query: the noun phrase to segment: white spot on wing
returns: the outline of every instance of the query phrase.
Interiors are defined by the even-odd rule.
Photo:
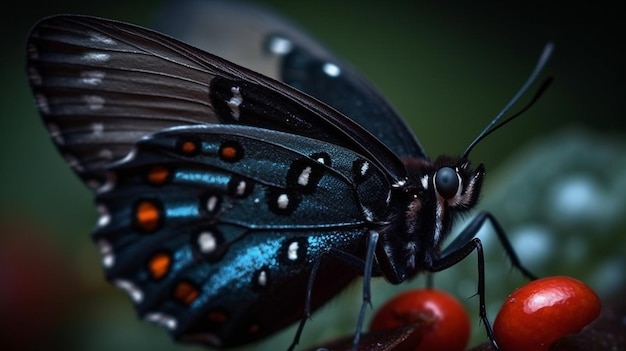
[[[97,223],[98,227],[103,227],[107,226],[110,222],[111,218],[107,208],[103,205],[98,205],[96,208],[99,215],[98,221]]]
[[[156,323],[170,330],[175,330],[177,326],[177,321],[174,317],[161,313],[152,313],[148,314],[144,317],[145,321],[149,322]]]
[[[243,180],[239,182],[236,189],[236,194],[240,196],[244,194],[246,190],[247,185],[245,181],[244,182]]]
[[[85,72],[81,72],[81,80],[83,84],[92,86],[96,86],[101,84],[103,79],[105,75],[105,73],[101,71],[83,71]]]
[[[141,303],[143,300],[143,296],[144,298],[143,292],[138,288],[131,282],[127,280],[116,280],[115,282],[114,280],[114,285],[122,290],[126,291],[132,300],[132,301],[136,303]]]
[[[234,95],[227,102],[227,104],[231,110],[231,116],[236,120],[238,120],[240,116],[240,111],[239,107],[243,101],[243,97],[240,93],[240,88],[235,86],[231,88],[231,93]]]
[[[289,198],[287,194],[280,194],[277,199],[277,206],[281,209],[285,209],[288,207],[289,203]]]
[[[87,105],[90,110],[99,110],[103,108],[105,101],[105,99],[100,96],[94,95],[87,95],[83,97],[83,100]]]
[[[206,203],[206,208],[209,212],[213,212],[216,208],[218,201],[218,200],[217,196],[210,196]]]
[[[83,60],[89,62],[105,62],[109,60],[110,56],[110,55],[106,53],[94,52],[90,52],[83,54],[82,59]]]
[[[287,254],[287,258],[292,261],[296,261],[298,259],[298,255],[299,243],[296,241],[289,243]]]
[[[324,64],[322,69],[328,76],[335,77],[339,76],[341,73],[341,69],[335,64],[329,62]]]
[[[113,248],[108,241],[102,239],[97,241],[97,246],[102,256],[102,263],[105,268],[112,268],[115,263],[115,257],[113,252]]]
[[[211,253],[215,251],[217,247],[217,241],[213,233],[206,231],[208,232],[203,232],[198,236],[197,240],[198,246],[201,252],[204,253]]]
[[[109,37],[103,35],[100,33],[92,32],[90,33],[89,34],[89,39],[90,41],[104,44],[109,45],[116,45],[116,41]]]
[[[370,165],[369,162],[363,162],[360,169],[360,175],[364,177],[368,170]]]
[[[267,272],[264,270],[260,272],[258,277],[258,281],[257,281],[260,286],[266,286],[267,284]]]
[[[309,166],[308,166],[304,169],[303,169],[299,176],[297,181],[299,185],[304,186],[305,186],[308,184],[310,177],[311,171],[312,173],[312,168]]]
[[[289,53],[293,49],[293,45],[291,41],[285,38],[281,37],[273,37],[268,44],[268,48],[271,53],[281,56]]]

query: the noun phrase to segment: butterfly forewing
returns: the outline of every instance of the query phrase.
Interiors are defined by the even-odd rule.
[[[73,159],[76,171],[86,180],[94,178],[102,180],[104,166],[127,155],[137,140],[146,135],[170,126],[187,124],[197,122],[201,116],[208,121],[217,121],[206,100],[206,92],[211,76],[199,66],[179,54],[168,60],[167,71],[163,71],[163,59],[143,49],[149,41],[117,29],[118,33],[114,34],[106,24],[84,18],[60,17],[44,20],[32,31],[29,41],[29,54],[28,71],[39,108],[50,131],[62,154]],[[161,49],[163,57],[168,57],[162,45],[151,45],[152,50]],[[197,70],[203,70],[204,74],[197,74]]]
[[[127,155],[141,137],[170,126],[190,124],[228,123],[253,125],[313,137],[347,147],[366,155],[385,170],[391,180],[400,181],[406,176],[403,164],[387,147],[350,119],[315,99],[283,84],[153,31],[125,23],[84,16],[57,16],[44,19],[32,30],[28,45],[29,50],[28,73],[40,111],[58,147],[84,181],[100,185],[105,177],[102,171],[104,166]]]
[[[302,315],[311,270],[318,264],[315,285],[324,286],[313,294],[312,309],[317,307],[340,290],[361,272],[348,267],[338,272],[329,265],[334,261],[329,248],[356,256],[363,255],[366,224],[380,216],[389,194],[369,191],[371,187],[389,188],[385,175],[361,155],[347,149],[308,138],[269,130],[239,126],[212,125],[176,128],[153,135],[139,143],[132,157],[108,169],[112,183],[95,199],[102,216],[93,238],[101,249],[108,279],[117,286],[128,291],[143,319],[163,324],[177,339],[203,342],[213,346],[233,346],[263,337],[299,319]],[[283,298],[283,291],[289,291],[289,298]],[[373,206],[364,212],[363,206]]]

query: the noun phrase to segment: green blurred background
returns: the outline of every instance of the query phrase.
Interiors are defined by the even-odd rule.
[[[590,283],[604,298],[625,282],[626,148],[626,105],[624,99],[626,33],[623,7],[606,2],[560,5],[541,1],[509,2],[490,1],[426,4],[403,1],[264,1],[311,32],[332,50],[363,72],[407,119],[431,157],[443,153],[459,153],[510,98],[529,73],[546,41],[553,40],[557,49],[547,69],[557,80],[538,104],[511,125],[489,137],[474,150],[472,160],[486,163],[488,173],[481,208],[493,211],[507,229],[523,261],[539,275],[568,274]],[[21,350],[57,349],[72,350],[183,350],[192,348],[173,344],[162,329],[137,320],[127,296],[104,282],[99,255],[88,236],[96,217],[89,191],[78,181],[56,151],[37,115],[24,72],[27,30],[42,16],[57,13],[91,14],[150,26],[161,8],[162,1],[115,1],[88,1],[20,2],[16,12],[3,11],[0,123],[0,346],[18,345]],[[361,286],[357,284],[316,314],[305,330],[304,344],[315,343],[353,331]],[[504,296],[525,281],[511,267],[487,229],[483,234],[489,254],[487,265],[487,291],[492,319]],[[471,315],[477,315],[478,301],[474,298],[476,263],[474,254],[461,265],[435,277],[435,283],[466,302]],[[374,308],[391,295],[410,286],[424,285],[422,279],[394,288],[382,281],[374,285]],[[295,332],[291,329],[248,349],[267,350],[285,349]],[[485,339],[482,327],[475,322],[474,344]]]

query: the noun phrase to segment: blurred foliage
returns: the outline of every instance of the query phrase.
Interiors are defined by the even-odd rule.
[[[514,123],[484,140],[472,154],[473,161],[486,163],[488,174],[480,208],[493,211],[508,231],[523,262],[539,275],[569,274],[586,282],[604,296],[624,280],[624,220],[626,192],[625,138],[626,106],[621,102],[625,77],[623,11],[608,3],[561,5],[537,1],[510,3],[491,1],[418,5],[408,1],[324,1],[308,2],[277,0],[266,1],[301,25],[366,75],[407,119],[430,155],[460,152],[509,99],[528,74],[546,40],[556,42],[556,52],[547,70],[556,76],[556,82],[537,105]],[[96,2],[62,0],[45,3],[22,1],[18,12],[2,12],[2,83],[0,87],[0,224],[0,258],[4,258],[0,278],[0,316],[27,330],[15,335],[23,349],[44,349],[37,341],[45,340],[45,349],[86,350],[193,350],[197,348],[173,344],[162,329],[137,320],[126,296],[104,282],[98,254],[88,235],[96,217],[89,191],[74,176],[54,148],[36,112],[24,73],[24,46],[29,28],[42,16],[57,13],[84,13],[149,25],[162,6],[158,0]],[[313,316],[304,333],[304,345],[352,333],[360,301],[360,286],[359,281]],[[487,227],[482,235],[489,250],[487,266],[487,296],[491,318],[508,291],[524,282],[520,275],[513,271]],[[463,264],[435,276],[435,284],[455,294],[477,315],[477,298],[469,298],[476,292],[476,262],[473,254]],[[406,285],[392,286],[381,280],[373,284],[374,306],[410,285],[423,285],[423,277]],[[295,330],[291,328],[246,350],[277,350],[291,343]],[[56,292],[46,295],[8,294],[16,289],[25,285],[28,291]],[[475,321],[474,342],[484,341],[484,329]],[[63,306],[51,315],[44,318],[45,306]],[[9,279],[15,276],[30,277],[28,284]],[[17,302],[41,308],[23,308]]]

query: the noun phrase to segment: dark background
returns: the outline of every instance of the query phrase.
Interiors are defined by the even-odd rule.
[[[430,155],[461,152],[515,92],[528,75],[546,41],[554,41],[556,50],[546,72],[557,77],[552,87],[532,110],[476,147],[471,159],[486,164],[491,182],[503,184],[513,168],[525,164],[520,152],[573,128],[603,140],[614,140],[613,156],[621,159],[626,128],[626,106],[623,102],[626,54],[625,14],[620,5],[607,2],[559,5],[550,2],[520,1],[439,2],[429,5],[416,5],[408,1],[310,1],[265,1],[298,23],[366,75],[406,118]],[[161,329],[135,320],[128,298],[103,281],[97,252],[88,235],[96,217],[88,190],[75,177],[56,152],[36,112],[24,73],[25,43],[29,28],[42,16],[58,13],[91,14],[150,26],[161,1],[88,1],[20,2],[18,12],[3,11],[0,98],[0,300],[1,331],[8,340],[18,340],[22,349],[108,350],[113,349],[181,350],[185,348],[173,345]],[[606,249],[624,246],[622,230],[613,228],[609,237],[604,237]],[[356,314],[348,311],[339,318],[340,334],[352,330]],[[288,331],[284,336],[259,346],[259,350],[286,346],[293,332]],[[318,326],[308,339],[319,341],[327,337]],[[488,185],[484,197],[497,213]],[[574,155],[572,161],[584,169],[587,161]],[[616,200],[616,213],[624,214],[623,201]],[[579,262],[598,260],[591,256],[580,256]],[[474,299],[469,302],[473,315],[478,301]],[[542,274],[561,274],[562,270],[548,270]],[[470,297],[476,289],[471,286],[464,297]],[[552,255],[557,261],[559,244]],[[560,167],[553,162],[541,167]],[[499,256],[505,270],[509,265]],[[505,199],[515,201],[514,194]],[[492,185],[492,193],[500,191]],[[338,331],[328,330],[328,336]]]

